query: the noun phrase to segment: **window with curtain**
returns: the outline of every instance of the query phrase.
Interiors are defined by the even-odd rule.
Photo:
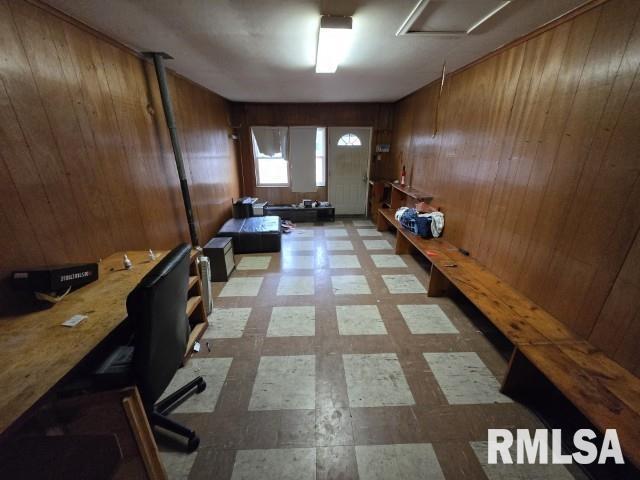
[[[261,127],[253,126],[251,130],[257,186],[267,186],[280,187],[289,186],[297,183],[294,178],[298,171],[299,175],[305,175],[305,168],[296,168],[300,162],[295,165],[290,164],[297,161],[289,156],[295,153],[299,153],[299,148],[295,148],[292,154],[291,150],[292,135],[296,132],[296,137],[293,141],[297,147],[300,142],[296,141],[298,137],[302,138],[299,132],[294,130],[309,130],[310,127]],[[315,131],[314,154],[313,167],[315,187],[326,186],[326,127],[314,127]],[[306,191],[314,191],[312,188],[302,187]]]
[[[290,182],[289,177],[288,146],[288,127],[251,127],[255,167],[256,169],[256,180],[257,186],[288,186]]]
[[[314,192],[317,190],[316,183],[316,156],[317,128],[314,126],[291,126],[289,130],[289,155],[291,178],[291,191],[301,193]]]

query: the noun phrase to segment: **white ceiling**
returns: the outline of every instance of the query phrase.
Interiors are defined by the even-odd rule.
[[[290,102],[395,101],[439,77],[445,59],[450,72],[582,4],[586,0],[515,0],[470,35],[455,38],[414,35],[396,37],[395,33],[418,0],[77,0],[45,0],[51,5],[139,51],[165,51],[175,58],[166,62],[168,67],[231,100],[263,102]],[[353,15],[354,41],[336,74],[316,74],[314,69],[320,14]],[[460,3],[461,17],[468,13],[469,0],[433,0],[427,11],[451,12],[453,6],[440,4]],[[416,23],[416,28],[430,24],[423,14]],[[452,26],[461,23],[460,18],[451,18]]]

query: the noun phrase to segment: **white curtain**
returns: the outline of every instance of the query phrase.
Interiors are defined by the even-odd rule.
[[[252,127],[251,129],[253,136],[254,149],[257,156],[265,156],[272,157],[278,154],[282,154],[282,158],[287,158],[287,127]]]
[[[316,192],[316,137],[317,127],[290,127],[289,152],[289,159],[291,166],[291,186],[292,192]]]

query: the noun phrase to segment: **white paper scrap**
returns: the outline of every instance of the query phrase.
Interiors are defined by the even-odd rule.
[[[69,318],[69,319],[62,323],[63,326],[69,327],[73,327],[77,325],[84,320],[88,318],[88,317],[89,316],[85,315],[76,314]]]

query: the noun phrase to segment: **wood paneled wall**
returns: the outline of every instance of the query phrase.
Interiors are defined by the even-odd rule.
[[[59,14],[22,0],[0,0],[0,252],[0,276],[4,281],[0,296],[3,305],[8,298],[6,277],[13,268],[96,260],[120,250],[169,248],[189,238],[177,173],[152,65],[126,49]],[[221,97],[176,75],[168,75],[201,242],[206,241],[230,214],[230,199],[239,195],[239,179],[234,145],[229,138],[229,104]]]
[[[396,104],[392,147],[394,164],[407,163],[411,185],[434,194],[434,204],[441,206],[446,216],[445,236],[454,244],[467,250],[482,263],[636,374],[640,374],[640,250],[640,35],[640,3],[636,0],[612,0],[592,4],[580,14],[541,31],[469,67],[447,77],[440,104],[437,132],[433,137],[439,82],[434,82]]]
[[[233,108],[233,122],[238,134],[242,160],[243,194],[255,196],[273,203],[298,203],[304,198],[327,200],[327,187],[319,187],[317,192],[295,193],[286,187],[256,187],[255,169],[249,128],[253,126],[354,126],[373,127],[372,146],[379,142],[389,144],[393,117],[393,105],[381,103],[293,103],[274,104],[268,103],[234,103]],[[372,163],[371,178],[386,178],[387,170],[391,168],[390,157]]]

